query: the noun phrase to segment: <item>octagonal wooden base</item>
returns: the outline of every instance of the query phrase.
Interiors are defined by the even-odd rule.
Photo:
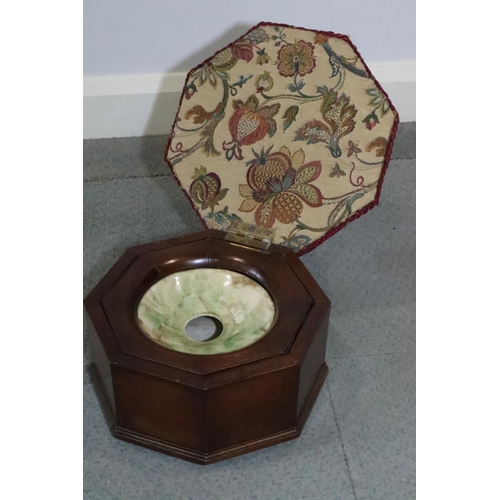
[[[317,376],[316,380],[299,416],[295,427],[279,431],[273,434],[263,436],[244,443],[209,453],[204,453],[177,445],[172,442],[145,435],[133,430],[118,426],[114,413],[99,376],[95,365],[91,364],[88,370],[109,427],[114,437],[138,445],[179,458],[203,465],[210,464],[273,445],[281,443],[299,437],[328,373],[327,364],[323,363]],[[281,407],[276,410],[281,412]]]
[[[225,240],[226,233],[210,230],[183,237],[128,249],[84,301],[92,328],[89,333],[92,361],[89,371],[112,434],[118,438],[200,464],[208,464],[298,437],[328,372],[324,363],[330,302],[297,256],[291,250],[275,245],[266,250],[259,250]],[[258,342],[238,351],[207,356],[187,354],[165,348],[153,342],[140,331],[136,317],[137,305],[146,290],[163,276],[195,267],[215,267],[228,269],[247,275],[265,287],[275,303],[277,314],[271,330]]]

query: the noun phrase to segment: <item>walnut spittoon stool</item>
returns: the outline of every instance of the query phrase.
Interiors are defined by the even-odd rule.
[[[164,158],[207,230],[177,238],[129,248],[84,301],[92,327],[90,334],[92,361],[89,371],[113,435],[118,438],[203,465],[298,437],[327,375],[325,358],[330,302],[299,258],[378,203],[383,177],[388,165],[398,122],[397,112],[347,36],[263,22],[189,72]],[[212,331],[192,330],[193,323],[211,321]]]

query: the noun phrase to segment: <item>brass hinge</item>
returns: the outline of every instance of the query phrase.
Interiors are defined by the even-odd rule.
[[[269,229],[264,227],[243,222],[232,222],[225,239],[231,241],[248,246],[256,248],[267,249],[272,242],[276,231],[275,229]]]

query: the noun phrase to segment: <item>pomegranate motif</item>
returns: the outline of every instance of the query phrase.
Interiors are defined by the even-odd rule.
[[[245,198],[239,210],[245,212],[255,211],[255,224],[270,228],[274,225],[276,219],[283,224],[289,224],[298,220],[303,210],[303,202],[312,207],[318,207],[322,205],[322,195],[319,189],[309,183],[319,177],[322,167],[320,161],[314,161],[304,164],[305,154],[301,148],[292,155],[287,147],[282,147],[279,152],[271,153],[272,146],[267,151],[262,150],[260,154],[254,152],[255,159],[248,162],[250,167],[247,173],[247,179],[248,185],[240,185],[240,195]]]
[[[273,117],[277,114],[280,108],[280,104],[259,107],[259,99],[253,94],[244,102],[241,100],[234,100],[233,103],[234,112],[229,121],[229,130],[231,135],[232,141],[223,143],[223,148],[226,152],[226,157],[228,161],[235,157],[239,160],[243,160],[243,155],[241,146],[253,144],[261,140],[268,134],[271,138],[276,131],[277,125]]]
[[[228,188],[221,189],[221,182],[219,176],[213,172],[207,173],[207,169],[205,167],[195,168],[195,173],[192,177],[193,181],[190,186],[189,191],[191,197],[197,204],[201,205],[201,209],[204,210],[210,207],[213,212],[215,206],[219,204],[218,202],[226,196]]]

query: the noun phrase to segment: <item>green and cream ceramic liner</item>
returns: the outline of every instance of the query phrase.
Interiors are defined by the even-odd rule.
[[[235,351],[247,347],[262,338],[272,326],[275,314],[274,304],[269,294],[260,284],[244,275],[223,269],[199,268],[172,274],[155,283],[144,295],[138,307],[137,315],[139,325],[143,333],[157,343],[167,348],[186,353],[205,355],[217,354]],[[217,318],[223,324],[223,331],[217,338],[202,342],[191,339],[185,332],[186,325],[190,320],[200,316],[211,316]]]

